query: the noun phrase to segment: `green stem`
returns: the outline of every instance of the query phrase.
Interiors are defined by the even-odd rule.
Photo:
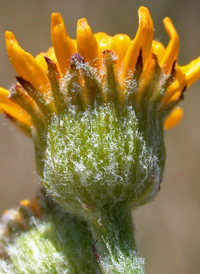
[[[137,252],[135,240],[134,235],[134,225],[132,219],[131,210],[127,208],[127,206],[119,204],[112,207],[108,206],[100,209],[101,210],[96,210],[95,216],[91,219],[90,226],[93,236],[96,241],[93,247],[93,252],[99,262],[102,273],[120,273],[143,274],[145,273],[144,266],[144,260],[140,258]]]

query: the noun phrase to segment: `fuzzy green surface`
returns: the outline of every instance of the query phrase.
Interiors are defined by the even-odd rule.
[[[14,240],[14,243],[9,245],[8,252],[13,262],[19,273],[25,274],[36,273],[34,274],[43,273],[61,274],[70,273],[92,273],[100,273],[96,264],[94,255],[92,253],[92,239],[87,235],[89,234],[85,227],[82,229],[81,225],[77,230],[77,221],[71,218],[59,220],[59,225],[54,223],[51,221],[38,224],[27,232],[22,234]]]
[[[158,147],[152,138],[149,143],[145,140],[144,132],[139,131],[139,122],[132,107],[127,107],[125,116],[119,117],[114,104],[110,104],[99,106],[91,110],[77,111],[74,107],[59,120],[56,119],[49,125],[46,149],[41,160],[43,167],[41,179],[44,184],[52,196],[63,206],[68,210],[72,212],[76,212],[82,208],[83,204],[90,205],[100,208],[100,206],[114,204],[120,202],[125,202],[129,204],[136,202],[151,186],[152,197],[157,191],[163,169],[160,165],[158,155],[154,153],[153,146]]]
[[[102,271],[102,272],[107,274],[114,273],[122,274],[126,273],[137,274],[145,274],[144,263],[144,259],[139,256],[136,245],[135,236],[135,227],[133,223],[131,210],[122,204],[121,203],[110,208],[107,206],[103,208],[98,212],[96,212],[96,216],[93,215],[90,221],[88,222],[94,238],[96,241],[94,245],[94,252],[98,257]]]
[[[14,210],[12,210],[7,219],[3,218],[0,224],[3,228],[0,235],[0,242],[6,254],[0,260],[0,273],[18,274],[37,274],[41,273],[62,274],[77,274],[81,273],[86,274],[99,274],[101,273],[96,259],[93,253],[92,246],[94,243],[91,233],[87,228],[86,224],[72,215],[65,212],[57,205],[47,198],[43,197],[40,199],[42,215],[39,217],[35,216],[31,210],[25,207]],[[20,222],[15,217],[20,212],[22,218]]]
[[[0,259],[0,273],[3,274],[20,274],[11,262],[6,261],[2,259]]]

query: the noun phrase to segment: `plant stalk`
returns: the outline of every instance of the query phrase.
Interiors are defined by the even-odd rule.
[[[90,223],[90,228],[93,234],[94,239],[96,240],[93,246],[93,252],[97,259],[101,270],[103,274],[112,273],[120,273],[143,274],[145,273],[144,266],[144,259],[139,256],[136,247],[135,236],[134,238],[135,227],[133,223],[131,211],[126,205],[122,204],[118,204],[113,206],[105,206],[99,210],[95,210],[95,213]]]

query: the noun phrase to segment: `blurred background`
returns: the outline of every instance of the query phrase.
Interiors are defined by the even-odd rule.
[[[177,127],[166,132],[165,136],[167,151],[167,161],[164,179],[161,185],[161,190],[155,201],[137,210],[134,214],[135,219],[138,245],[141,255],[145,258],[147,274],[200,274],[200,141],[200,81],[192,86],[185,94],[185,101],[181,103],[185,113],[183,120]],[[151,13],[155,28],[155,38],[161,41],[166,46],[168,42],[168,37],[164,29],[162,21],[165,16],[170,16],[179,34],[181,45],[178,64],[185,65],[200,55],[200,1],[192,0],[148,0],[144,1],[128,0],[76,0],[72,1],[68,0],[38,0],[30,1],[20,0],[16,1],[10,0],[5,1],[0,0],[0,85],[8,89],[15,81],[15,73],[7,56],[4,40],[4,31],[9,30],[14,32],[21,46],[27,51],[34,55],[42,51],[46,51],[51,45],[50,30],[50,17],[52,12],[60,12],[64,19],[69,35],[74,39],[76,32],[76,23],[79,18],[86,17],[94,32],[104,31],[111,35],[118,33],[127,33],[133,40],[138,24],[137,9],[142,5],[147,6]],[[19,132],[1,115],[0,120],[0,211],[1,215],[5,209],[17,205],[19,200],[33,196],[39,183],[35,169],[33,143]]]

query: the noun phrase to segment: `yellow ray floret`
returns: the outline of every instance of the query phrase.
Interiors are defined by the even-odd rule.
[[[94,36],[97,42],[98,46],[98,56],[100,64],[100,69],[101,75],[104,71],[103,52],[104,52],[106,48],[106,50],[112,50],[114,47],[114,41],[113,37],[110,36],[103,32],[99,32],[99,33],[94,34]]]
[[[99,68],[98,47],[97,42],[87,21],[85,18],[81,18],[83,19],[79,19],[77,25],[77,32],[76,36],[77,40],[77,49],[80,54],[85,60],[87,62],[93,67],[99,69]]]
[[[43,66],[39,63],[37,61],[32,55],[24,51],[19,45],[13,33],[8,31],[5,34],[6,46],[9,58],[14,68],[18,75],[22,77],[26,80],[31,82],[35,87],[39,89],[43,92],[47,92],[49,88],[49,81],[46,74],[43,69]]]
[[[65,83],[63,79],[68,74],[72,73],[72,69],[71,65],[76,58],[84,64],[88,63],[90,68],[95,68],[95,70],[82,71],[70,76],[68,87],[72,89],[71,93],[75,96],[73,92],[73,86],[76,86],[75,79],[84,91],[78,95],[80,100],[84,99],[87,93],[90,99],[96,97],[88,92],[87,88],[90,88],[94,94],[106,94],[102,92],[105,86],[106,73],[114,76],[110,82],[118,95],[112,95],[115,99],[121,101],[126,93],[126,85],[130,79],[137,82],[137,92],[136,97],[141,99],[136,102],[141,102],[152,99],[154,106],[157,99],[157,94],[150,88],[157,89],[158,85],[165,86],[165,91],[158,107],[160,110],[165,109],[169,106],[175,106],[174,102],[178,104],[182,97],[182,92],[200,77],[200,57],[185,66],[181,67],[176,63],[179,51],[179,37],[171,21],[168,17],[164,19],[164,25],[170,39],[168,46],[165,48],[160,42],[153,40],[154,31],[154,27],[152,19],[148,9],[141,6],[138,12],[139,18],[139,25],[135,38],[131,41],[130,37],[124,34],[118,34],[114,36],[109,36],[105,32],[101,32],[94,34],[85,18],[79,19],[77,25],[76,40],[71,39],[68,34],[62,16],[58,13],[53,13],[51,17],[51,37],[53,46],[45,53],[43,52],[39,54],[35,58],[20,47],[14,35],[10,32],[5,33],[7,51],[11,62],[21,82],[22,88],[29,88],[28,95],[44,99],[46,109],[54,109],[55,99],[62,98],[62,103],[58,104],[65,108],[68,100],[66,93],[62,94],[60,83]],[[21,107],[7,99],[9,92],[0,87],[0,111],[6,113],[21,123],[32,127],[31,118]],[[182,118],[182,110],[175,108],[165,122],[165,129],[172,127]],[[40,109],[43,103],[38,100],[35,105]],[[135,79],[134,76],[138,67],[140,71]],[[109,55],[110,63],[105,60]],[[98,81],[93,81],[97,75]],[[53,69],[49,74],[49,68]],[[102,82],[99,84],[99,77]],[[168,113],[172,110],[169,108]]]
[[[53,13],[51,17],[51,36],[52,42],[55,52],[56,58],[57,58],[60,69],[63,75],[66,74],[68,68],[70,63],[70,59],[72,55],[76,52],[76,47],[74,43],[70,38],[65,27],[65,25],[62,16],[58,13]]]
[[[0,87],[0,112],[1,112],[12,117],[13,120],[27,125],[28,126],[32,126],[31,117],[18,105],[10,101],[8,98],[10,94],[10,92],[9,91],[5,89]]]
[[[97,42],[98,48],[98,56],[100,60],[101,65],[102,63],[102,50],[106,48],[104,47],[106,42],[106,39],[111,36],[108,35],[104,32],[97,32],[99,33],[95,33],[94,36]]]
[[[170,38],[170,41],[165,51],[163,58],[161,62],[161,66],[166,74],[169,74],[173,64],[176,60],[179,52],[179,38],[177,33],[170,19],[171,18],[166,17],[163,21],[165,26],[165,28]]]
[[[165,121],[164,125],[164,129],[166,130],[176,126],[179,123],[183,116],[183,112],[182,108],[176,107],[178,108],[175,108],[172,112],[167,118]]]
[[[122,71],[123,67],[123,61],[127,51],[131,43],[131,40],[129,36],[127,35],[119,34],[114,36],[114,49],[113,49],[117,56],[117,60],[116,65],[118,69],[118,71]]]
[[[50,47],[48,51],[46,53],[44,52],[39,53],[35,58],[38,63],[39,63],[45,74],[46,74],[47,70],[48,67],[46,62],[44,56],[46,56],[52,60],[57,66],[59,69],[59,67],[55,54],[54,48],[52,47]]]
[[[163,99],[163,100],[165,103],[166,104],[172,100],[172,98],[176,98],[173,96],[178,92],[180,92],[187,87],[187,80],[181,69],[181,67],[177,65],[176,68],[176,77],[174,81],[168,88],[166,92],[166,94]]]
[[[138,12],[139,18],[139,27],[136,36],[133,41],[132,41],[130,46],[127,51],[126,55],[124,59],[124,63],[123,78],[126,78],[130,72],[133,73],[135,68],[140,49],[142,49],[143,64],[145,65],[146,62],[149,56],[153,39],[154,32],[154,28],[152,19],[150,14],[147,8],[143,7],[141,7]]]
[[[186,79],[187,85],[188,88],[190,86],[199,79],[200,75],[200,57],[199,57],[195,60],[194,60],[189,64],[185,66],[181,67],[180,68]]]

